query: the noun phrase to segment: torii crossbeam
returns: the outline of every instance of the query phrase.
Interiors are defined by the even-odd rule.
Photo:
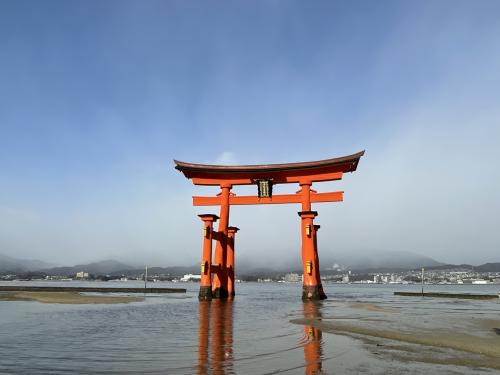
[[[193,196],[193,206],[220,206],[220,215],[207,214],[199,215],[203,223],[203,251],[201,267],[201,282],[199,296],[200,300],[208,300],[214,298],[231,298],[235,295],[234,282],[234,241],[238,228],[229,226],[229,213],[231,205],[280,204],[299,203],[302,209],[298,213],[301,218],[303,276],[303,288],[302,299],[307,300],[325,299],[326,295],[323,291],[319,270],[319,261],[317,249],[317,232],[320,225],[314,225],[314,219],[318,213],[311,210],[311,203],[330,202],[339,202],[343,200],[343,191],[319,193],[311,189],[312,183],[319,182],[341,180],[344,173],[354,172],[364,151],[355,154],[336,158],[310,162],[279,164],[227,166],[221,165],[209,165],[188,163],[175,160],[176,168],[196,185],[220,186],[222,192],[213,197]],[[294,194],[272,195],[273,185],[296,182],[301,189]],[[235,185],[253,185],[257,185],[257,196],[238,196],[230,191]],[[216,241],[214,261],[212,263],[212,240]],[[213,232],[213,224],[220,218],[218,230]]]

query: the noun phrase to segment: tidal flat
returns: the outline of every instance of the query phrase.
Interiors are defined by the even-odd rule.
[[[199,283],[176,284],[162,283],[162,287],[187,287],[187,294],[146,295],[141,302],[131,303],[88,303],[42,303],[19,296],[22,300],[0,300],[0,373],[18,374],[129,373],[162,374],[387,374],[500,374],[499,360],[500,338],[500,302],[492,300],[481,301],[393,296],[394,290],[411,290],[421,286],[383,285],[324,285],[329,299],[316,303],[302,303],[301,284],[256,283],[237,284],[236,297],[232,302],[213,301],[200,303],[197,298]],[[428,287],[441,291],[456,292],[495,293],[498,286],[459,287],[454,286]],[[106,286],[106,283],[65,283],[66,286]],[[109,296],[67,296],[78,299]],[[141,285],[126,282],[124,287]],[[116,298],[131,296],[119,294]]]
[[[296,319],[291,323],[314,327],[326,333],[346,335],[361,340],[366,344],[366,348],[379,356],[384,355],[392,360],[408,361],[441,364],[448,364],[480,368],[500,369],[500,337],[496,332],[500,325],[500,319],[490,319],[481,317],[481,315],[451,313],[444,316],[421,316],[420,320],[402,306],[398,309],[384,307],[380,304],[362,303],[352,303],[342,307],[344,314],[337,316],[315,316]],[[349,309],[362,309],[369,313],[362,315],[349,313]]]
[[[12,292],[0,292],[0,301],[34,301],[49,304],[111,304],[137,302],[143,301],[145,297],[107,295],[89,295],[76,292],[36,292],[14,291]]]

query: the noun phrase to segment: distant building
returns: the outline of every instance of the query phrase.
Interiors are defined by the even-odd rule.
[[[89,273],[87,272],[81,271],[76,273],[76,278],[79,279],[88,279],[89,277]]]
[[[200,281],[201,279],[201,275],[187,274],[186,274],[179,280],[183,282],[192,281]]]
[[[345,283],[349,283],[350,279],[349,280],[349,275],[346,275],[342,277],[342,282]]]
[[[472,284],[489,284],[489,281],[487,280],[474,280],[473,279]]]
[[[286,273],[284,277],[284,281],[287,282],[293,283],[294,282],[300,282],[301,280],[301,278],[299,274],[295,273]]]

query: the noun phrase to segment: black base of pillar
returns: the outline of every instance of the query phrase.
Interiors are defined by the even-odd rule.
[[[226,299],[228,298],[228,294],[227,290],[221,287],[222,288],[217,288],[212,291],[212,298],[217,299]]]
[[[211,286],[201,286],[199,291],[199,295],[198,297],[200,301],[208,301],[212,299],[212,293]]]
[[[302,296],[302,300],[306,301],[313,300],[322,300],[327,298],[326,294],[322,291],[322,286],[303,286]]]
[[[319,286],[319,291],[321,299],[327,299],[327,297],[323,289],[323,287],[321,283]]]

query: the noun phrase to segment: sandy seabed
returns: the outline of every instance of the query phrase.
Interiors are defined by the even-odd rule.
[[[107,295],[85,295],[78,292],[36,292],[15,291],[11,292],[0,292],[0,301],[34,301],[42,303],[74,304],[113,304],[122,303],[139,302],[144,300],[144,297],[119,296]]]
[[[376,312],[377,316],[369,316],[365,318],[348,318],[344,317],[334,318],[309,318],[293,319],[292,323],[310,326],[317,328],[324,332],[349,336],[362,340],[370,352],[379,356],[384,356],[392,360],[407,361],[464,366],[476,368],[486,368],[500,370],[500,319],[483,319],[472,316],[466,318],[462,316],[459,325],[451,321],[447,324],[440,320],[435,321],[435,327],[420,327],[408,322],[405,316],[394,309],[387,308],[376,304],[360,303],[349,305],[350,309]]]

